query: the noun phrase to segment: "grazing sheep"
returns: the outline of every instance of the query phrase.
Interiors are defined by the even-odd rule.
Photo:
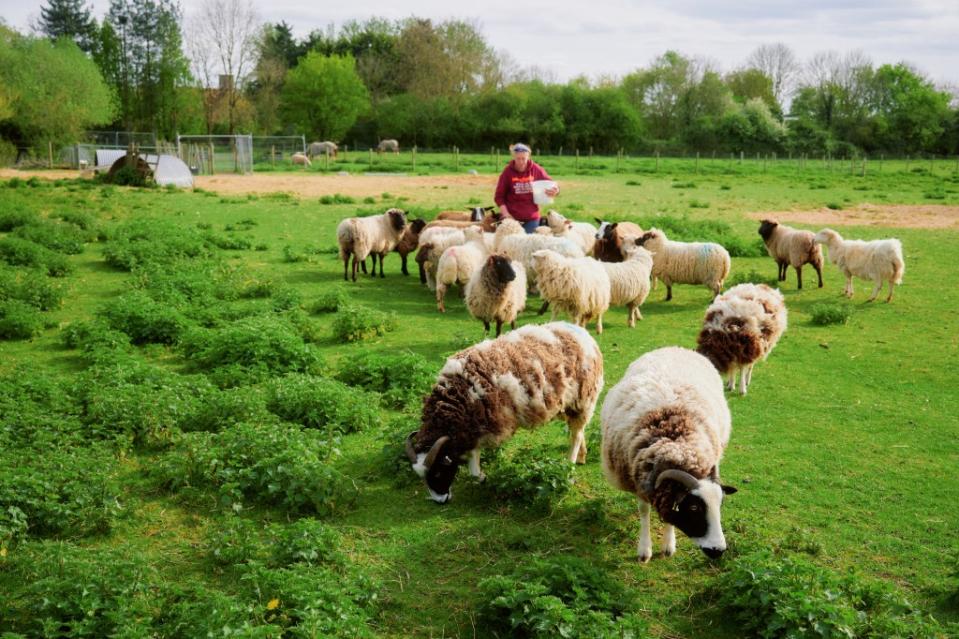
[[[898,239],[886,239],[869,241],[855,240],[845,240],[836,231],[826,228],[815,235],[815,242],[828,246],[830,260],[837,265],[846,277],[845,295],[851,298],[853,294],[853,276],[873,281],[875,285],[869,302],[874,301],[880,292],[884,282],[889,282],[889,293],[885,302],[891,302],[895,285],[901,284],[904,271],[904,262],[901,243]]]
[[[328,155],[333,158],[337,157],[338,145],[330,141],[323,141],[321,142],[313,142],[308,147],[307,154],[311,159],[320,156]]]
[[[623,246],[626,256],[625,261],[616,263],[612,262],[599,262],[606,270],[610,283],[610,306],[627,306],[627,325],[631,328],[635,326],[636,319],[643,319],[639,308],[645,301],[650,291],[650,279],[653,263],[653,256],[649,251],[634,243]]]
[[[797,277],[797,288],[802,290],[802,266],[807,263],[811,264],[817,272],[819,289],[823,287],[822,272],[823,258],[821,249],[814,239],[813,232],[796,229],[780,224],[775,219],[763,219],[758,231],[767,249],[768,254],[778,263],[778,281],[782,282],[786,280],[787,265],[791,265],[795,268]]]
[[[736,370],[740,371],[740,394],[746,395],[754,364],[761,359],[765,360],[778,342],[787,325],[787,311],[782,293],[763,284],[746,283],[735,286],[716,298],[707,309],[702,330],[699,334],[697,351],[708,358],[720,373],[728,376],[728,390],[736,391]]]
[[[608,392],[601,410],[603,471],[608,481],[616,488],[638,496],[641,525],[638,552],[640,561],[648,562],[652,555],[650,528],[650,506],[654,507],[666,525],[662,547],[665,557],[675,553],[675,526],[687,535],[708,557],[719,557],[727,547],[721,524],[720,509],[724,494],[733,494],[737,489],[720,484],[719,464],[731,433],[731,416],[724,397],[722,380],[709,360],[694,351],[677,347],[666,347],[644,354],[630,365],[622,380]]]
[[[496,321],[496,337],[500,335],[503,323],[509,323],[511,328],[515,330],[515,321],[518,314],[525,308],[526,298],[526,272],[521,263],[511,260],[506,256],[494,254],[488,257],[483,266],[474,272],[465,288],[466,305],[471,315],[484,323],[484,334],[490,331],[490,322]]]
[[[405,213],[398,209],[392,208],[378,216],[346,218],[338,225],[337,232],[340,259],[344,261],[344,280],[347,280],[347,268],[350,256],[353,256],[352,271],[352,281],[356,281],[358,263],[364,261],[368,255],[374,255],[372,275],[376,275],[376,261],[375,256],[379,255],[380,269],[380,276],[385,277],[383,270],[383,261],[385,254],[393,250],[399,241],[405,229],[406,223]]]
[[[405,229],[399,241],[394,249],[401,256],[402,264],[402,274],[408,276],[407,259],[408,255],[417,249],[420,235],[426,225],[426,221],[422,219],[417,219],[410,222]]]
[[[548,249],[567,257],[584,257],[583,250],[569,239],[537,234],[526,234],[521,225],[514,220],[509,219],[501,222],[496,228],[494,243],[495,251],[507,255],[510,259],[520,262],[528,271],[530,285],[535,287],[535,269],[532,264],[532,256],[536,251]]]
[[[305,154],[301,152],[296,152],[291,155],[291,160],[292,164],[297,165],[301,165],[311,167],[312,164],[309,157]]]
[[[603,333],[602,316],[608,309],[610,302],[610,282],[606,271],[598,261],[588,257],[576,258],[568,258],[550,250],[540,250],[533,253],[531,263],[537,274],[537,283],[541,296],[547,304],[553,304],[553,320],[559,309],[568,312],[575,323],[585,328],[589,320],[595,318],[597,334]]]
[[[673,283],[706,285],[716,296],[721,292],[723,283],[729,273],[731,262],[728,252],[720,245],[713,243],[687,243],[669,240],[661,230],[654,228],[640,236],[636,243],[653,253],[653,265],[652,276],[663,281],[667,288],[666,302],[672,299],[672,287]]]
[[[437,307],[440,312],[445,312],[444,298],[448,286],[457,283],[463,288],[467,284],[475,271],[481,267],[489,252],[483,239],[483,233],[478,227],[467,229],[464,233],[467,242],[460,246],[451,246],[444,251],[438,261],[436,273],[436,291]]]
[[[448,220],[474,223],[483,221],[487,213],[491,213],[495,211],[495,207],[472,207],[468,212],[458,211],[442,211],[436,215],[435,220]]]
[[[512,437],[520,427],[533,428],[559,417],[567,423],[570,431],[570,462],[585,463],[587,453],[584,431],[593,414],[603,383],[603,358],[596,343],[582,328],[559,322],[539,326],[530,325],[494,340],[487,340],[458,353],[447,360],[430,395],[424,400],[421,427],[406,438],[406,451],[414,472],[425,479],[430,496],[436,503],[445,504],[451,499],[451,486],[461,464],[467,460],[470,474],[481,481],[486,478],[480,467],[480,448],[498,446]]]
[[[377,147],[377,152],[382,153],[386,151],[391,151],[395,154],[398,154],[399,150],[399,144],[397,140],[393,139],[385,139],[380,141]]]
[[[466,241],[464,231],[456,229],[449,229],[449,232],[436,233],[434,229],[427,228],[421,235],[419,249],[415,258],[419,268],[421,283],[425,283],[432,292],[436,290],[436,273],[439,260],[445,250],[450,247],[462,245]]]
[[[587,256],[593,256],[596,240],[597,228],[591,224],[583,222],[573,222],[554,210],[550,210],[545,219],[548,226],[556,237],[567,237],[577,243]]]
[[[612,262],[619,262],[625,260],[624,246],[632,239],[643,235],[642,228],[631,222],[605,222],[595,217],[598,226],[595,237],[594,256],[601,261]]]

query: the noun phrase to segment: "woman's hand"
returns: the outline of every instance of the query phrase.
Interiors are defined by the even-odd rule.
[[[558,186],[554,186],[546,189],[545,194],[550,197],[554,197],[554,196],[558,195],[559,191],[560,190]]]

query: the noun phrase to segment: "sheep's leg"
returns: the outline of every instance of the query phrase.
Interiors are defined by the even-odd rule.
[[[602,319],[603,314],[600,312],[597,318],[596,322],[596,326],[597,334],[602,334],[603,330]]]
[[[736,373],[735,369],[731,368],[726,376],[728,377],[727,384],[727,389],[730,391],[736,391]]]
[[[386,253],[381,253],[380,256],[380,276],[381,278],[385,278],[384,270],[384,261]]]
[[[748,376],[749,366],[745,366],[740,369],[740,394],[744,396],[747,394],[748,380]]]
[[[749,365],[748,369],[747,378],[747,385],[751,385],[752,373],[753,373],[754,363]]]
[[[348,281],[349,279],[348,275],[348,271],[350,259],[350,254],[346,252],[344,259],[344,281]]]
[[[537,314],[541,316],[542,315],[549,309],[550,303],[548,300],[544,301]]]
[[[820,266],[816,264],[812,264],[815,269],[817,273],[818,281],[818,287],[821,288],[823,287],[822,270]]]
[[[886,299],[886,303],[892,302],[895,285],[894,282],[890,281],[889,284],[889,293]]]
[[[627,324],[629,328],[633,328],[635,325],[636,314],[638,311],[634,303],[628,303],[627,306]]]
[[[558,314],[558,310],[556,306],[553,306],[551,313],[551,320],[549,321],[556,321]]]
[[[367,274],[367,269],[366,260],[364,259],[361,263],[360,267],[363,274]]]
[[[667,290],[667,295],[665,299],[665,301],[671,301],[672,297],[672,289],[671,282],[663,282],[666,284]]]
[[[484,320],[483,322],[484,328],[484,335],[488,334],[490,330],[490,324],[489,322]]]
[[[418,263],[420,281],[422,285],[427,283],[426,271],[422,262]]]
[[[470,456],[468,464],[470,475],[475,478],[480,482],[484,482],[486,479],[486,475],[481,471],[480,464],[480,450],[478,447],[470,452]]]
[[[851,274],[847,274],[846,292],[846,296],[850,298],[854,297],[854,291],[853,278]]]
[[[510,329],[512,330],[516,330],[516,325],[515,320],[512,320],[510,323]]]
[[[353,256],[352,267],[352,282],[356,282],[357,278],[358,262],[356,254],[354,252]]]
[[[676,546],[675,533],[675,529],[673,525],[666,524],[663,536],[662,551],[665,557],[671,557],[675,552]]]
[[[446,284],[438,281],[436,289],[436,293],[437,307],[439,312],[445,313],[445,306],[444,301],[446,290]]]
[[[875,285],[871,297],[866,301],[870,302],[874,301],[877,297],[882,288],[883,282],[880,278],[875,283]]]
[[[785,280],[785,262],[777,260],[777,280],[781,282]]]
[[[650,536],[650,505],[644,501],[639,500],[639,511],[641,523],[641,531],[638,546],[638,557],[640,562],[647,563],[652,558],[652,544]]]
[[[795,268],[797,276],[797,287],[800,291],[802,288],[802,268],[803,267],[799,266]]]
[[[501,334],[501,332],[503,321],[497,318],[496,323],[496,337],[499,337]]]
[[[407,264],[407,255],[401,253],[401,271],[404,276],[408,276],[409,274]]]

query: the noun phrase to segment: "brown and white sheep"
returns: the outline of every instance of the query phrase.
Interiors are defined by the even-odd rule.
[[[619,262],[625,259],[624,245],[632,239],[643,235],[643,229],[633,222],[605,222],[595,217],[598,226],[595,236],[596,240],[593,250],[593,256],[602,261],[611,262]]]
[[[347,270],[350,257],[353,256],[352,269],[352,279],[355,283],[359,263],[364,261],[370,255],[379,256],[380,268],[380,276],[385,277],[383,270],[383,261],[385,254],[393,250],[402,236],[406,226],[405,213],[399,209],[392,208],[382,214],[375,216],[346,218],[337,226],[337,236],[340,258],[344,263],[344,280],[348,279]],[[372,275],[376,275],[376,261],[374,257]]]
[[[822,274],[823,256],[820,247],[816,243],[812,232],[793,228],[779,223],[776,219],[762,219],[758,232],[767,248],[768,253],[778,264],[778,281],[782,282],[786,281],[787,267],[791,265],[795,268],[797,277],[797,288],[802,290],[802,265],[810,263],[816,271],[818,278],[818,285],[821,289],[823,285]]]

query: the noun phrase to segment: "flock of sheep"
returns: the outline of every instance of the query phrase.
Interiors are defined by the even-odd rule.
[[[291,154],[290,160],[293,165],[312,166],[312,161],[317,157],[323,157],[336,158],[339,148],[336,143],[329,141],[318,141],[312,143],[307,147],[306,152],[295,152]],[[393,139],[384,139],[379,142],[375,149],[380,155],[384,152],[391,152],[395,154],[399,153],[399,144],[397,140]]]
[[[366,268],[366,257],[372,257],[372,275],[387,253],[396,250],[404,259],[415,250],[421,281],[435,291],[439,310],[444,312],[444,296],[451,284],[461,285],[470,315],[482,321],[487,334],[495,321],[497,336],[449,357],[424,403],[421,428],[407,437],[406,450],[414,471],[424,478],[432,500],[448,503],[459,466],[467,461],[470,474],[481,481],[480,449],[498,446],[522,427],[535,427],[560,417],[569,425],[571,462],[586,462],[585,426],[592,419],[603,384],[603,354],[585,326],[592,320],[601,334],[603,314],[612,306],[626,307],[628,327],[641,317],[640,308],[656,280],[663,281],[671,300],[673,283],[706,285],[716,296],[706,311],[695,351],[679,347],[660,348],[637,358],[606,396],[601,411],[603,473],[613,486],[637,495],[642,519],[638,553],[644,563],[652,557],[649,514],[654,507],[666,526],[662,548],[665,556],[674,554],[677,527],[712,558],[727,549],[719,515],[723,497],[737,490],[720,482],[719,463],[730,438],[731,420],[720,375],[726,375],[728,388],[746,395],[754,364],[769,355],[787,327],[787,311],[781,291],[762,284],[741,284],[721,293],[731,265],[729,253],[719,244],[672,241],[658,228],[645,231],[633,223],[597,221],[599,226],[571,221],[551,210],[536,233],[527,235],[516,221],[502,220],[490,209],[476,208],[467,213],[447,211],[432,221],[407,222],[404,212],[394,208],[378,216],[343,219],[336,232],[346,280]],[[848,280],[843,294],[852,297],[852,276],[874,281],[873,301],[887,281],[890,301],[904,271],[901,244],[895,239],[870,241],[846,240],[829,228],[815,234],[763,219],[758,231],[784,282],[787,265],[796,268],[799,289],[803,264],[812,264],[822,285],[822,244]],[[565,311],[575,323],[557,322],[514,328],[529,293],[537,293],[544,301],[539,313]],[[515,329],[500,337],[504,323]]]

